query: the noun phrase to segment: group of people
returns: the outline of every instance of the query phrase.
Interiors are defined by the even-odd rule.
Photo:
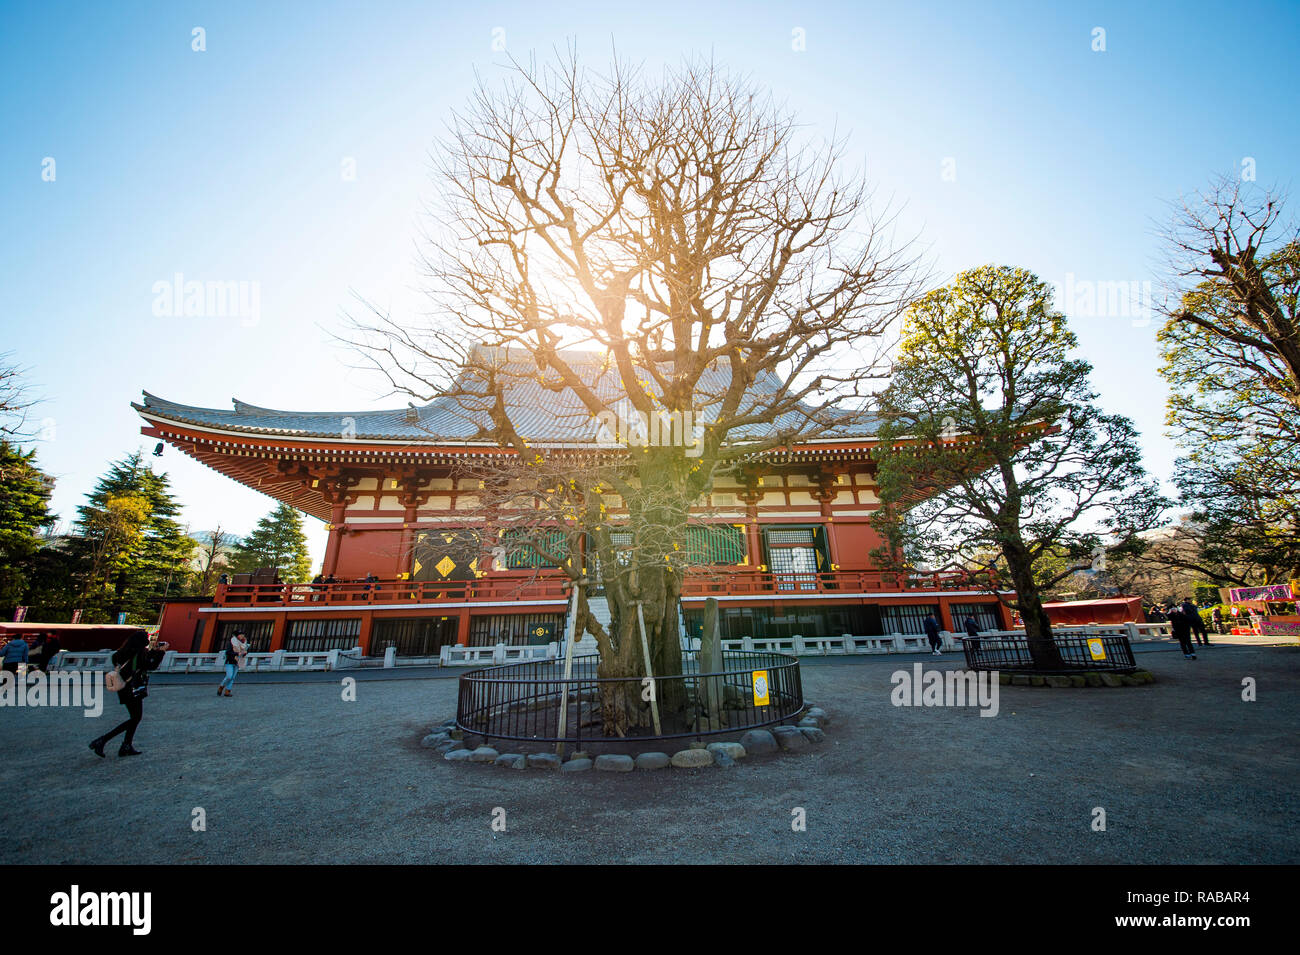
[[[941,648],[942,642],[940,625],[934,614],[928,614],[923,621],[923,628],[931,647],[932,655],[942,656]],[[968,615],[963,622],[963,627],[966,632],[968,640],[972,643],[974,649],[978,650],[980,629],[978,623],[973,616]]]
[[[1209,646],[1208,633],[1196,604],[1188,596],[1179,604],[1171,604],[1158,610],[1170,624],[1173,636],[1177,640],[1186,659],[1196,660],[1197,656],[1192,638],[1194,635],[1199,646]]]
[[[35,665],[42,673],[48,673],[50,664],[61,650],[61,643],[57,635],[41,633],[37,635],[34,645],[30,645],[25,637],[19,635],[11,638],[0,650],[0,661],[3,665],[3,669],[16,675],[20,664]]]

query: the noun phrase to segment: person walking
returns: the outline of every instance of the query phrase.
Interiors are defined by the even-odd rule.
[[[977,654],[979,650],[980,644],[979,636],[980,630],[977,622],[973,616],[968,615],[963,624],[965,630],[967,634],[967,643],[971,648],[973,653]]]
[[[1190,597],[1185,597],[1181,607],[1182,611],[1187,618],[1197,643],[1203,646],[1209,646],[1207,631],[1197,606]]]
[[[1212,610],[1212,623],[1217,635],[1224,635],[1223,617],[1221,609],[1217,606]]]
[[[105,757],[104,747],[114,737],[124,732],[125,736],[118,753],[119,757],[141,755],[133,746],[133,738],[143,716],[143,700],[147,695],[149,672],[157,668],[161,662],[169,645],[165,642],[159,643],[150,640],[143,631],[134,631],[113,655],[112,660],[125,685],[118,692],[119,701],[127,708],[128,718],[108,733],[91,741],[89,747],[98,757]]]
[[[1176,607],[1171,607],[1168,616],[1173,635],[1180,645],[1186,659],[1197,659],[1190,637],[1191,631],[1191,623],[1184,611]]]
[[[929,643],[932,649],[932,655],[941,656],[940,646],[941,646],[940,628],[938,623],[933,614],[929,614],[925,618],[923,622],[924,631],[929,639]]]
[[[42,672],[48,674],[51,666],[61,650],[61,642],[56,633],[49,633],[45,635],[43,643],[43,654],[39,665]]]
[[[13,673],[17,676],[19,663],[29,663],[30,649],[25,638],[20,634],[14,634],[0,651],[0,660],[3,664],[3,670]]]
[[[248,646],[244,638],[244,631],[240,629],[226,639],[224,649],[225,677],[218,687],[218,696],[231,697],[233,684],[246,655]]]

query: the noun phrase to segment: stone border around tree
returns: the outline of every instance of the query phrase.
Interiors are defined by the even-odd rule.
[[[1003,685],[1036,687],[1081,688],[1135,686],[1149,685],[1156,682],[1154,675],[1148,670],[1140,669],[1130,674],[1123,674],[1105,671],[1088,671],[1066,675],[1049,675],[1026,673],[999,672],[999,683]]]
[[[436,749],[447,762],[488,764],[516,770],[541,769],[573,774],[592,770],[619,773],[665,769],[699,769],[711,767],[731,767],[752,756],[804,752],[826,740],[825,728],[830,722],[828,715],[820,706],[808,705],[799,715],[797,724],[747,730],[738,741],[693,741],[685,748],[672,753],[660,752],[644,752],[634,757],[623,754],[594,755],[578,750],[565,759],[553,753],[510,753],[485,745],[469,747],[454,720],[443,721],[421,740],[422,747]]]

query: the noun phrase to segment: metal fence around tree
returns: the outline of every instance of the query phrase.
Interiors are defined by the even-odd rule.
[[[1059,674],[1089,671],[1130,672],[1137,668],[1128,636],[1116,634],[1099,635],[1071,634],[1053,636],[1052,640],[1059,655],[1059,666],[1044,667],[1034,660],[1026,635],[1000,635],[962,638],[967,665],[973,670],[1023,671],[1045,674]]]
[[[725,651],[722,672],[699,673],[697,652],[683,652],[683,674],[656,678],[648,684],[642,677],[614,678],[598,676],[599,655],[575,657],[567,680],[564,659],[495,666],[467,673],[460,678],[457,723],[463,731],[486,738],[542,742],[615,743],[727,734],[782,722],[798,714],[804,706],[798,659],[773,652]]]

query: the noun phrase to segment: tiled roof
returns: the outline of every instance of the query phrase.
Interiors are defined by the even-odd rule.
[[[132,404],[140,414],[198,428],[289,438],[321,438],[337,440],[397,440],[428,444],[495,443],[486,432],[491,423],[486,411],[474,408],[471,399],[443,396],[422,406],[378,411],[295,412],[263,408],[234,399],[233,410],[203,408],[172,402],[145,392],[143,404]],[[571,390],[553,391],[543,385],[530,356],[503,360],[510,383],[505,397],[512,421],[521,435],[532,443],[586,444],[597,441],[598,424]],[[617,370],[603,353],[566,351],[562,355],[587,385],[612,406],[623,395]],[[725,362],[704,372],[697,393],[697,422],[710,421],[731,378]],[[792,411],[774,425],[763,424],[732,432],[733,440],[758,440],[776,428],[797,426],[803,416]],[[874,425],[804,430],[810,438],[865,438],[874,431]],[[781,382],[771,375],[757,381],[751,393],[773,393]]]

